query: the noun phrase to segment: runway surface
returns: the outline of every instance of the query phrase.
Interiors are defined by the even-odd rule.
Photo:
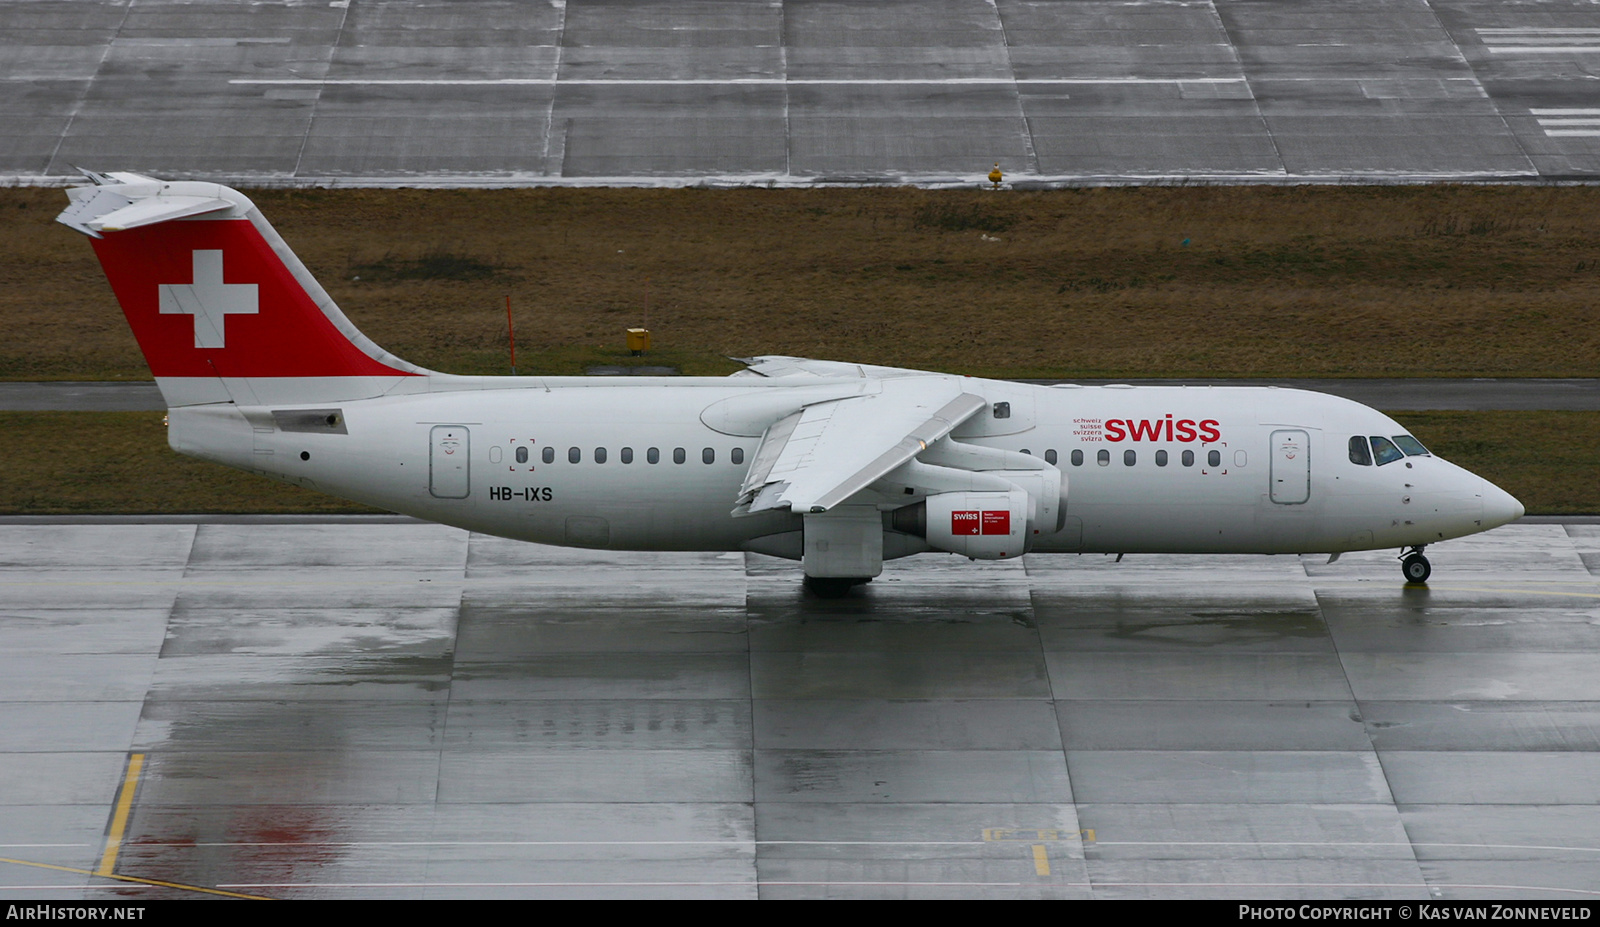
[[[1540,522],[1432,546],[1432,585],[1405,588],[1391,552],[1324,557],[1037,557],[980,565],[931,556],[895,562],[856,598],[828,603],[801,595],[794,564],[739,554],[638,554],[550,549],[394,519],[183,519],[5,520],[0,536],[0,897],[143,898],[222,892],[271,897],[901,897],[1594,898],[1600,886],[1600,524]]]
[[[31,183],[67,177],[75,165],[240,182],[406,184],[979,182],[995,162],[1018,185],[1185,179],[1268,182],[1422,179],[1594,179],[1600,175],[1600,101],[1592,83],[1600,51],[1600,9],[1585,0],[1514,4],[1476,0],[1328,0],[1311,7],[1289,0],[877,0],[554,0],[550,2],[357,0],[296,4],[154,0],[6,0],[0,8],[0,176]]]
[[[1345,397],[1379,409],[1395,411],[1438,410],[1521,410],[1600,411],[1600,380],[1579,378],[1559,379],[1376,379],[1178,380],[1174,379],[1094,380],[1069,381],[1089,385],[1117,382],[1158,385],[1277,386],[1312,390]],[[121,383],[97,381],[73,382],[0,382],[0,411],[163,411],[167,408],[153,382]],[[1023,382],[1054,383],[1066,381],[1029,380]]]

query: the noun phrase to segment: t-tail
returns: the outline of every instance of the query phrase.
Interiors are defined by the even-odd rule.
[[[234,189],[212,183],[162,181],[137,174],[83,172],[94,183],[68,190],[71,204],[57,219],[88,236],[169,408],[230,402],[243,406],[347,401],[382,395],[395,389],[402,378],[436,375],[387,353],[356,329],[249,199]]]

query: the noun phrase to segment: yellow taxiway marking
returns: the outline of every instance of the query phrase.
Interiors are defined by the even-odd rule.
[[[156,886],[250,900],[274,900],[267,897],[166,881],[121,875],[80,868],[41,863],[11,858],[0,857],[0,862],[23,866],[84,875],[101,877],[123,882]]]
[[[99,865],[93,870],[0,857],[0,862],[29,867],[92,876],[130,883],[156,886],[243,899],[260,900],[272,900],[266,897],[160,880],[121,875],[115,872],[116,861],[122,844],[145,760],[145,754],[130,754],[125,776],[119,792],[105,846]]]
[[[120,850],[145,757],[145,754],[131,754],[123,783],[120,790],[106,844],[96,875],[108,877],[114,875],[116,859]]]
[[[1046,876],[1050,875],[1050,868],[1045,845],[1041,844],[1037,844],[1032,847],[1032,852],[1036,873],[1038,876]]]

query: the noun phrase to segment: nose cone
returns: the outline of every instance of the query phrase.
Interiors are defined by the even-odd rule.
[[[1525,512],[1524,507],[1515,497],[1484,479],[1481,492],[1483,501],[1483,520],[1482,527],[1486,530],[1509,523],[1523,516]]]

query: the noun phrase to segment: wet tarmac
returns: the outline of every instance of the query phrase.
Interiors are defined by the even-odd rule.
[[[1514,4],[1476,0],[1324,0],[1312,10],[1293,0],[1158,2],[1011,0],[677,0],[560,0],[556,2],[351,0],[294,4],[168,0],[9,0],[0,4],[0,176],[26,183],[61,182],[79,165],[239,183],[412,185],[913,183],[979,185],[995,163],[1018,185],[1196,179],[1256,182],[1439,180],[1594,180],[1600,173],[1600,112],[1589,84],[1600,43],[1600,11],[1585,0]]]
[[[0,898],[183,898],[212,892],[280,898],[630,897],[757,898],[1593,898],[1600,889],[1600,524],[1538,521],[1431,547],[1431,585],[1404,587],[1391,551],[1326,557],[1035,557],[986,565],[928,556],[894,562],[855,598],[825,602],[801,594],[795,564],[744,554],[648,554],[548,549],[394,518],[0,521]]]

